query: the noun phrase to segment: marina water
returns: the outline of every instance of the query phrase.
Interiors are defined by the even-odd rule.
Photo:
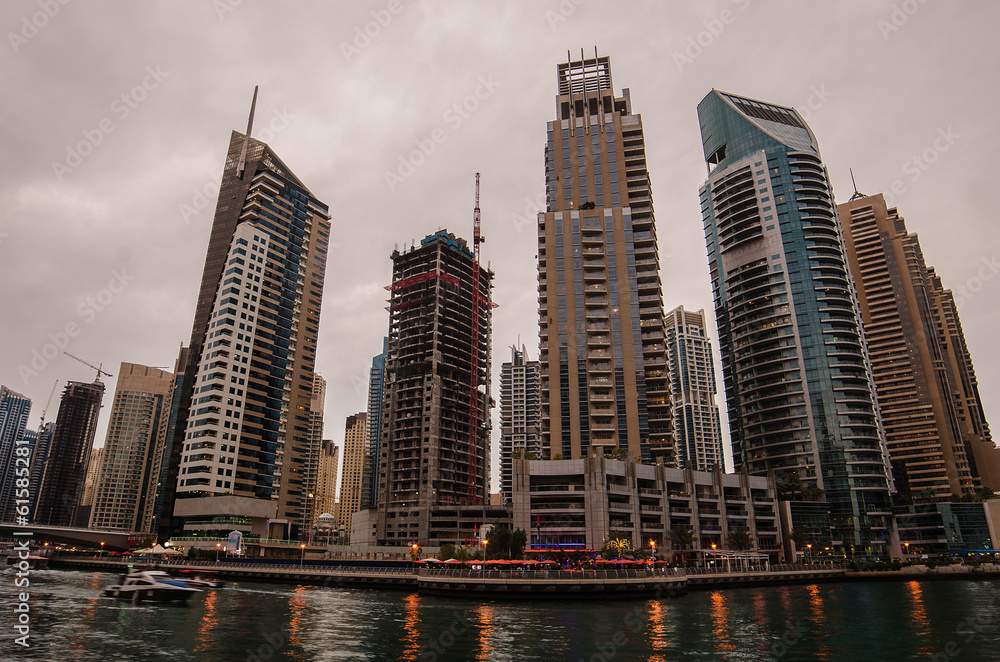
[[[187,604],[134,603],[101,596],[101,588],[117,579],[110,573],[50,570],[32,573],[30,648],[13,645],[15,619],[9,608],[4,610],[5,633],[0,658],[67,661],[154,660],[262,661],[267,660],[526,660],[607,662],[611,660],[828,660],[832,661],[923,660],[1000,660],[1000,581],[952,581],[839,583],[697,591],[659,600],[551,601],[472,600],[418,595],[412,591],[369,590],[232,582],[226,588],[197,595]]]

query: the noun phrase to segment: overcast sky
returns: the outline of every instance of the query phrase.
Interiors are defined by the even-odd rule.
[[[996,191],[1000,3],[849,0],[831,3],[724,0],[716,2],[632,2],[593,0],[482,2],[434,0],[280,4],[234,0],[191,2],[90,2],[7,0],[0,7],[5,42],[0,48],[0,263],[2,270],[0,382],[34,399],[30,425],[35,426],[55,381],[60,383],[47,417],[53,421],[65,380],[92,381],[95,372],[57,352],[57,345],[116,374],[110,379],[96,445],[102,445],[120,361],[172,367],[180,344],[188,341],[230,130],[244,131],[253,87],[260,86],[254,130],[331,210],[333,229],[322,312],[317,371],[328,380],[325,436],[343,443],[345,417],[366,408],[368,366],[387,330],[386,291],[391,275],[390,252],[441,228],[471,236],[475,171],[482,172],[483,257],[495,271],[492,389],[498,401],[498,370],[518,338],[538,358],[535,217],[544,189],[543,154],[546,122],[555,118],[556,68],[568,51],[611,56],[615,94],[629,87],[634,111],[642,114],[655,208],[665,308],[713,309],[697,190],[706,176],[695,106],[712,88],[799,108],[816,134],[840,202],[852,194],[849,167],[866,195],[891,191],[910,231],[919,234],[926,259],[960,297],[961,314],[989,420],[1000,425],[1000,352],[995,341],[1000,304]],[[493,486],[497,487],[495,428]]]

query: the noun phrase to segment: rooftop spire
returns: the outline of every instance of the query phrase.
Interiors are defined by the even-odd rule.
[[[251,134],[254,114],[259,85],[255,85],[253,97],[243,146],[237,168],[237,177],[242,179],[245,168],[247,149]]]
[[[853,170],[849,168],[849,171],[851,175],[852,183],[854,190],[854,194],[850,197],[849,202],[859,198],[868,197],[864,195],[866,194],[861,194],[858,190],[855,179],[853,174]]]

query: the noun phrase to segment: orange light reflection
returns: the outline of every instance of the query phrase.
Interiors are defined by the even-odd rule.
[[[716,591],[711,594],[711,614],[713,629],[713,638],[718,648],[725,651],[736,651],[737,647],[733,642],[729,641],[729,635],[727,630],[728,624],[728,609],[725,597],[721,591]]]
[[[905,585],[911,601],[911,620],[914,624],[916,633],[920,636],[921,647],[917,650],[917,654],[924,655],[929,655],[933,652],[930,646],[931,629],[923,598],[923,592],[922,587],[919,581],[914,580],[906,583]]]
[[[418,628],[420,621],[419,609],[420,605],[420,598],[419,594],[414,593],[404,597],[404,622],[403,627],[406,633],[403,639],[404,646],[405,646],[400,659],[408,662],[417,660],[420,649]]]
[[[494,611],[492,606],[484,604],[478,607],[475,611],[475,615],[476,621],[479,627],[478,640],[479,650],[477,656],[477,660],[483,661],[492,659],[490,655],[494,650],[491,640],[494,627],[493,623]]]
[[[218,595],[216,591],[209,591],[204,599],[205,612],[202,618],[195,641],[194,651],[198,652],[210,650],[212,639],[212,631],[218,623],[216,608],[218,599]]]
[[[665,624],[665,610],[659,600],[651,600],[648,605],[647,616],[649,622],[648,633],[649,642],[654,650],[664,650],[668,647]]]
[[[291,615],[288,627],[287,648],[285,652],[286,659],[303,660],[301,633],[303,616],[307,610],[308,602],[305,594],[306,587],[298,585],[289,599],[289,607]]]

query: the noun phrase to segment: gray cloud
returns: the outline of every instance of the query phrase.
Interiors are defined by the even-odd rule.
[[[28,39],[24,22],[41,11],[39,1],[20,0],[0,6],[7,49],[0,48],[5,95],[0,102],[0,262],[3,266],[0,381],[34,398],[34,424],[55,379],[90,380],[92,371],[59,354],[25,384],[18,370],[75,323],[68,350],[116,373],[121,360],[171,366],[180,342],[187,341],[229,132],[243,129],[253,86],[260,83],[257,132],[280,114],[288,121],[268,138],[276,152],[332,211],[334,246],[329,257],[317,369],[329,382],[325,436],[340,441],[346,416],[366,408],[365,394],[356,389],[386,331],[385,294],[392,249],[444,227],[466,237],[471,233],[474,172],[482,171],[483,256],[495,270],[494,366],[497,371],[518,336],[537,357],[536,236],[525,210],[542,193],[545,123],[554,117],[555,65],[580,47],[612,56],[615,89],[630,88],[635,110],[642,113],[657,217],[665,305],[713,309],[697,193],[705,175],[695,106],[712,87],[808,109],[840,200],[851,194],[848,167],[853,167],[863,193],[885,192],[899,179],[907,188],[896,202],[947,286],[960,287],[1000,246],[990,178],[996,170],[995,76],[1000,60],[992,28],[1000,18],[1000,6],[990,2],[926,3],[901,20],[892,2],[780,3],[762,0],[668,3],[561,0],[482,4],[445,0],[391,2],[317,3],[280,8],[246,2],[77,3],[63,5]],[[1000,412],[1000,354],[990,341],[1000,308],[1000,280],[987,282],[961,311],[989,417]],[[905,166],[948,127],[963,136],[915,179]],[[439,129],[446,138],[392,191],[384,177]],[[474,94],[483,77],[500,83],[456,124],[446,113]],[[131,280],[102,305],[101,293],[123,268]],[[68,150],[89,151],[60,179],[52,166],[69,158]],[[676,60],[693,42],[702,49],[680,68]],[[140,94],[151,67],[167,74]],[[208,204],[187,217],[182,206],[195,207],[201,190]]]

